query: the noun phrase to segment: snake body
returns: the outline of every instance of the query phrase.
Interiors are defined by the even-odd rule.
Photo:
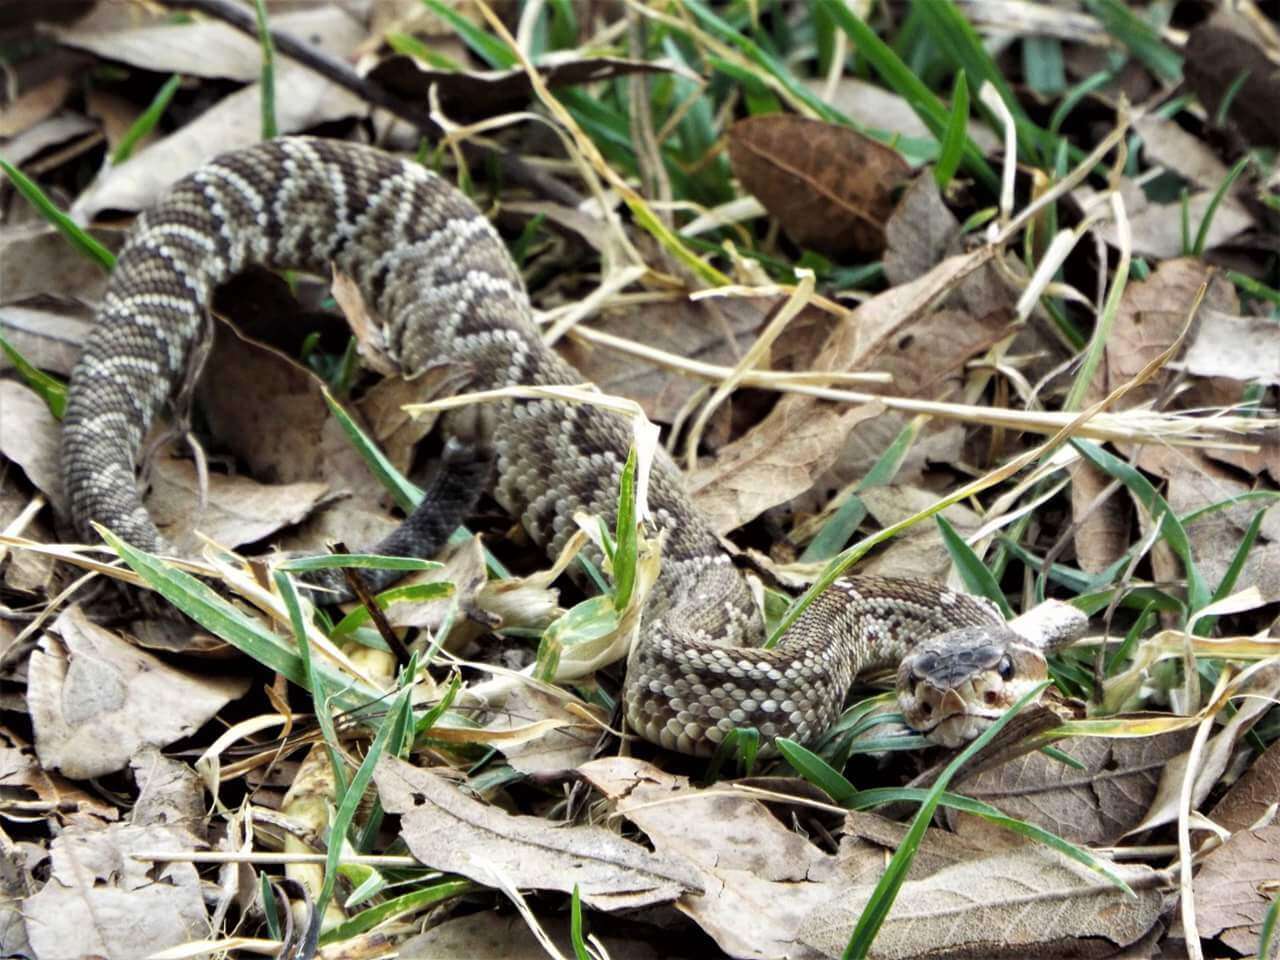
[[[73,518],[85,535],[96,520],[139,548],[164,552],[168,545],[143,506],[136,477],[141,442],[156,416],[188,378],[194,346],[203,338],[214,288],[251,264],[325,274],[333,265],[354,280],[378,321],[386,351],[409,378],[441,362],[469,371],[468,389],[483,390],[517,384],[575,384],[582,378],[540,339],[518,270],[488,220],[453,186],[419,166],[362,145],[311,138],[285,138],[220,156],[179,182],[161,203],[139,217],[114,271],[93,331],[72,374],[64,425],[63,474]],[[950,740],[1013,698],[1008,665],[1033,673],[1038,652],[1012,632],[989,604],[926,582],[855,577],[840,581],[807,610],[777,648],[756,650],[764,629],[751,593],[711,528],[684,493],[679,471],[661,454],[651,472],[650,501],[653,523],[665,532],[662,573],[649,599],[641,638],[632,650],[624,694],[628,723],[643,736],[666,747],[694,754],[708,754],[733,726],[755,726],[766,736],[811,741],[835,719],[854,675],[873,667],[897,667],[930,716],[917,709],[914,724]],[[618,481],[632,438],[628,423],[597,407],[538,399],[502,402],[493,417],[497,500],[553,555],[573,531],[576,510],[613,519]],[[436,546],[410,523],[383,545],[411,556]],[[949,688],[930,686],[933,677],[952,675]]]

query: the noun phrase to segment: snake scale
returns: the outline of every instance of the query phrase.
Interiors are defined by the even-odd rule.
[[[139,217],[116,266],[94,327],[72,376],[64,424],[62,470],[74,521],[86,536],[94,520],[146,551],[166,551],[166,543],[142,504],[136,471],[141,444],[154,419],[187,379],[193,349],[203,336],[214,288],[251,264],[323,274],[334,266],[353,279],[379,320],[386,351],[408,377],[442,362],[467,370],[472,391],[522,384],[577,384],[582,378],[540,339],[518,270],[490,222],[453,186],[419,166],[363,145],[312,138],[284,138],[222,155],[179,182],[162,202]],[[646,609],[643,630],[630,655],[624,697],[627,722],[648,740],[681,752],[708,755],[734,726],[756,726],[767,741],[779,735],[810,742],[835,720],[854,675],[873,668],[898,668],[900,699],[910,724],[951,745],[974,735],[1045,671],[1040,645],[1012,631],[989,603],[923,581],[849,577],[816,599],[775,649],[756,649],[764,629],[750,590],[713,531],[688,498],[674,463],[660,454],[651,474],[652,523],[666,533],[662,571]],[[576,510],[613,519],[618,480],[632,440],[628,423],[597,407],[537,399],[504,401],[492,416],[496,499],[553,555],[573,531]],[[419,555],[440,542],[411,523],[373,551]]]

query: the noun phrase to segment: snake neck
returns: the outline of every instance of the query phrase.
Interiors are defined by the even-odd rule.
[[[988,602],[925,582],[874,577],[852,577],[839,580],[810,604],[773,649],[721,645],[705,631],[690,628],[695,611],[677,606],[648,625],[651,634],[631,652],[625,694],[628,723],[648,739],[678,752],[709,756],[734,727],[755,727],[767,743],[781,736],[809,744],[833,724],[856,676],[879,669],[893,669],[918,643],[958,627],[1003,624],[998,611]]]

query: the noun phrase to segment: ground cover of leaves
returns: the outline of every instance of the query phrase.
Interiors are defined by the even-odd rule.
[[[1274,623],[1280,594],[1277,209],[1275,4],[1098,0],[1058,3],[646,2],[355,0],[265,4],[274,53],[265,57],[252,6],[212,1],[16,3],[0,8],[0,160],[0,651],[0,956],[689,957],[1277,956],[1280,877],[1280,648]],[[203,582],[151,557],[76,544],[68,532],[56,455],[63,388],[129,220],[205,159],[273,131],[367,140],[426,162],[469,192],[510,243],[549,339],[602,393],[634,400],[686,471],[690,493],[756,576],[771,625],[803,590],[835,569],[945,580],[1021,612],[1046,595],[1073,601],[1092,616],[1088,637],[1054,659],[1050,704],[1019,715],[971,758],[923,746],[895,723],[883,677],[861,680],[840,723],[808,752],[698,764],[617,734],[619,677],[660,557],[643,527],[613,530],[620,548],[593,592],[571,552],[604,535],[589,519],[569,553],[548,561],[488,499],[437,566],[414,573],[370,610],[315,615],[271,552],[366,546],[391,529],[433,461],[435,413],[404,409],[454,392],[466,372],[441,368],[410,384],[395,376],[345,278],[249,273],[226,287],[190,425],[158,438],[147,466],[148,508]],[[23,187],[24,177],[84,232],[71,238]]]

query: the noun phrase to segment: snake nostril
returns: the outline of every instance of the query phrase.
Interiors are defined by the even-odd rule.
[[[921,713],[926,716],[930,716],[933,712],[933,705],[927,701],[921,703],[920,706]]]
[[[995,691],[988,690],[984,695],[984,702],[989,706],[995,706],[998,700],[998,696]]]

